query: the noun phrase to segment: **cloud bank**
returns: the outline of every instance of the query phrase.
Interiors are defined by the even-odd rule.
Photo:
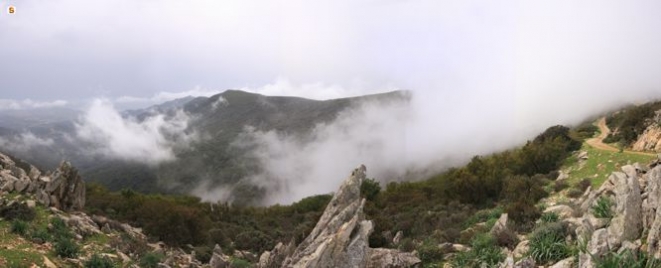
[[[171,116],[160,114],[152,115],[140,121],[130,117],[126,118],[121,115],[108,100],[96,99],[76,124],[76,137],[91,144],[93,148],[92,153],[112,158],[138,162],[153,165],[166,161],[175,160],[175,150],[180,146],[185,146],[197,138],[197,134],[187,130],[190,118],[187,114],[180,110]]]

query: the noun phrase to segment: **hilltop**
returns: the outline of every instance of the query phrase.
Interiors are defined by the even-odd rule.
[[[316,126],[331,122],[342,112],[346,112],[365,103],[386,102],[408,102],[410,97],[403,91],[321,101],[295,97],[273,97],[237,90],[229,90],[210,97],[187,97],[147,108],[123,112],[122,116],[140,122],[156,115],[161,115],[167,120],[182,112],[188,119],[185,134],[198,137],[185,145],[173,149],[174,160],[152,165],[128,160],[112,158],[93,154],[94,144],[78,141],[76,137],[76,118],[63,117],[37,125],[31,124],[19,129],[0,130],[9,145],[27,142],[22,135],[27,132],[39,139],[50,141],[47,146],[31,146],[27,148],[15,148],[7,145],[4,149],[43,168],[55,168],[63,158],[72,162],[89,181],[97,182],[115,191],[127,188],[146,193],[172,193],[187,194],[200,187],[208,188],[221,187],[232,189],[229,199],[238,204],[259,204],[265,190],[252,184],[241,183],[242,179],[259,172],[261,168],[247,146],[235,146],[240,134],[250,131],[274,131],[307,140]]]

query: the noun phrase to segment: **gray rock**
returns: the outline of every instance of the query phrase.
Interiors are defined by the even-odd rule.
[[[360,197],[360,185],[366,177],[366,166],[361,166],[352,172],[351,176],[344,181],[329,203],[317,224],[310,234],[282,264],[281,267],[407,267],[419,264],[420,260],[411,253],[402,253],[396,250],[376,249],[369,248],[368,243],[369,236],[373,230],[372,222],[364,219],[363,207],[366,201]],[[272,267],[278,263],[266,263]],[[269,255],[275,255],[274,250]]]
[[[529,248],[529,240],[524,240],[517,244],[517,245],[513,251],[512,254],[514,258],[519,259],[525,255],[528,252]]]
[[[34,208],[36,206],[36,202],[33,200],[27,200],[26,203],[27,207],[32,208]]]
[[[554,213],[558,215],[560,219],[564,219],[568,218],[573,217],[574,213],[574,211],[570,206],[566,205],[557,205],[555,206],[549,207],[543,211],[545,212],[543,213]]]
[[[629,176],[620,172],[614,172],[611,175],[615,183],[615,189],[614,187],[616,206],[615,211],[615,215],[612,219],[608,228],[609,240],[609,244],[613,247],[618,247],[624,240],[634,240],[640,237],[642,229],[642,202],[637,176]]]
[[[507,213],[503,213],[499,218],[490,231],[490,234],[494,236],[506,230],[507,230],[508,226],[507,227],[508,221],[508,215]]]
[[[402,231],[398,231],[392,241],[393,245],[398,245],[403,237],[403,233]]]
[[[603,256],[610,250],[608,243],[609,237],[608,231],[605,229],[600,229],[595,231],[587,245],[587,253],[581,253],[579,256],[579,268],[591,268],[596,267],[596,263],[594,262],[593,257],[597,258]]]
[[[22,193],[27,189],[29,185],[29,181],[23,180],[16,180],[14,184],[14,192],[21,193]]]
[[[552,268],[570,268],[574,267],[575,259],[574,257],[571,257],[564,259],[549,267]]]
[[[420,259],[412,253],[403,253],[393,249],[378,248],[374,249],[370,249],[370,258],[367,263],[366,268],[388,268],[409,267],[415,264],[420,263]]]

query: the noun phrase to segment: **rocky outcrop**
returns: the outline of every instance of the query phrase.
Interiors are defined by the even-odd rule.
[[[280,244],[271,252],[263,254],[260,258],[259,267],[411,267],[419,264],[421,260],[412,253],[405,253],[390,249],[375,249],[369,248],[368,241],[369,236],[373,230],[373,222],[365,220],[363,210],[365,200],[360,197],[360,185],[366,177],[366,166],[361,166],[352,172],[351,176],[344,181],[327,206],[316,226],[305,240],[297,246],[293,253],[287,255],[282,263],[277,263],[288,251]]]
[[[645,131],[639,136],[632,146],[632,149],[636,151],[661,151],[661,127],[657,124],[652,124],[647,127]]]
[[[615,214],[608,228],[609,239],[608,243],[614,247],[618,247],[622,242],[626,240],[630,241],[635,240],[640,236],[642,229],[642,219],[641,208],[642,202],[638,179],[634,170],[633,173],[626,174],[619,172],[615,172],[610,176],[615,183],[615,199],[616,203]],[[632,166],[626,166],[622,169],[626,171]]]
[[[58,168],[50,174],[43,175],[38,169],[33,166],[29,166],[29,170],[27,171],[17,166],[11,158],[3,154],[0,154],[0,166],[2,166],[2,170],[0,170],[0,191],[34,195],[37,201],[46,206],[54,207],[66,211],[78,211],[83,209],[85,202],[85,185],[75,168],[69,162],[63,161]]]

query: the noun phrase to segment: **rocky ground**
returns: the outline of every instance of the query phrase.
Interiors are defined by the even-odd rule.
[[[8,156],[0,154],[0,230],[0,267],[85,267],[96,261],[101,260],[117,267],[250,267],[249,263],[235,264],[232,256],[254,261],[257,267],[408,267],[419,266],[420,260],[415,253],[406,253],[391,249],[377,249],[368,247],[368,238],[373,230],[373,223],[365,218],[363,208],[365,201],[360,195],[360,186],[366,175],[366,168],[362,166],[354,170],[333,197],[313,231],[303,242],[296,246],[291,241],[287,244],[280,243],[271,251],[264,252],[259,258],[250,252],[233,251],[230,256],[216,245],[207,264],[195,259],[195,252],[190,249],[171,248],[160,242],[149,241],[139,228],[104,217],[86,214],[81,211],[85,203],[85,186],[76,169],[67,162],[63,162],[56,171],[43,173],[33,166],[15,162]],[[64,244],[70,247],[62,249]]]

